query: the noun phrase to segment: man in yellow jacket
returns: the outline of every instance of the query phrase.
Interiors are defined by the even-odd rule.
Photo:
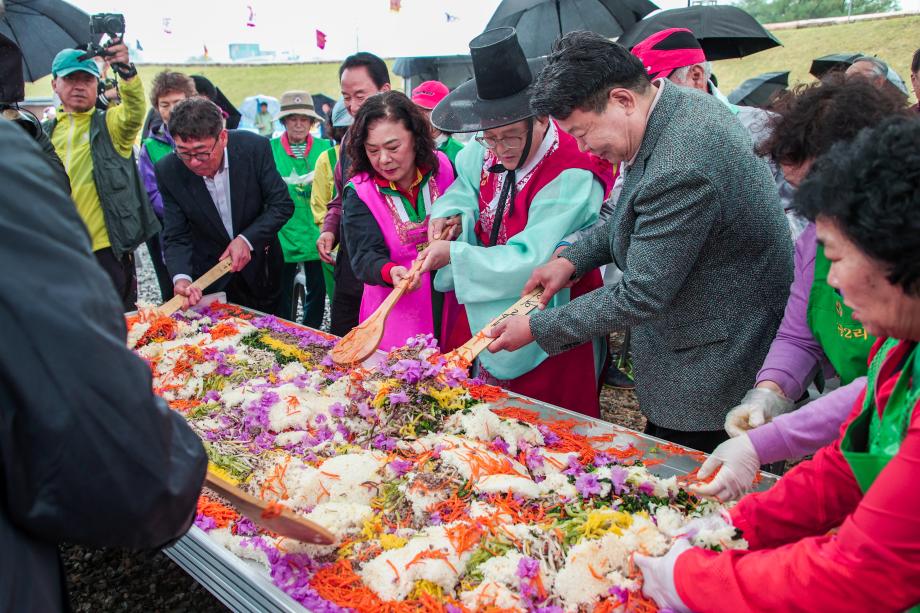
[[[105,111],[95,110],[99,69],[93,58],[85,59],[83,50],[66,49],[57,54],[52,64],[53,88],[61,100],[55,119],[45,126],[56,151],[63,162],[70,180],[73,201],[88,230],[96,260],[109,275],[125,310],[133,310],[137,297],[137,282],[133,252],[145,240],[159,231],[160,226],[155,217],[137,170],[133,146],[146,114],[143,86],[129,57],[127,47],[120,43],[109,46],[105,60],[120,77],[122,104]]]

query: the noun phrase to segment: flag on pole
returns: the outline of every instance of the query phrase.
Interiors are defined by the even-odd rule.
[[[254,19],[254,11],[251,5],[247,5],[248,15],[246,26],[252,28],[256,26]]]
[[[143,51],[143,48],[139,39],[136,39],[136,49],[140,51]]]
[[[209,54],[208,49],[206,44],[204,44],[203,47],[203,54],[205,59],[207,59],[209,58]]]
[[[401,8],[401,0],[389,0],[389,7],[390,11],[397,12],[399,12]]]
[[[446,20],[447,23],[451,23],[456,21],[460,18],[447,12],[444,12]]]
[[[172,34],[171,25],[171,18],[166,17],[162,19],[163,30],[164,34],[170,35]]]
[[[326,44],[326,34],[321,31],[317,29],[316,31],[316,44],[319,49],[324,49]]]

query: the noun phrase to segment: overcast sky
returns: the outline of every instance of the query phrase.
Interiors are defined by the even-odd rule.
[[[127,31],[126,38],[131,46],[140,41],[143,51],[141,59],[148,62],[184,61],[191,56],[201,55],[205,45],[214,61],[229,60],[228,44],[233,43],[259,43],[263,51],[289,52],[299,55],[301,60],[340,60],[360,47],[386,57],[457,54],[468,53],[467,43],[484,28],[500,0],[403,0],[400,12],[389,11],[389,0],[222,0],[218,2],[202,0],[68,0],[89,13],[120,12],[125,14]],[[657,0],[656,4],[664,8],[686,6],[686,0]],[[327,35],[325,50],[317,49],[315,32],[318,28]]]

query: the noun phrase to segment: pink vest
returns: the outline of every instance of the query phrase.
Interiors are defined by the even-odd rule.
[[[407,219],[398,200],[381,193],[373,179],[368,173],[359,173],[351,179],[357,195],[372,213],[383,235],[390,252],[390,260],[397,265],[410,268],[418,253],[427,243],[428,216],[418,224]],[[405,345],[407,339],[417,334],[435,334],[432,309],[430,273],[425,273],[417,290],[404,294],[397,303],[387,319],[380,348],[385,351]],[[438,171],[429,180],[423,189],[426,201],[426,211],[430,217],[431,205],[454,182],[454,174],[448,158],[441,152],[436,152],[439,164]],[[393,289],[389,287],[365,284],[359,314],[359,321],[363,322],[376,310]]]

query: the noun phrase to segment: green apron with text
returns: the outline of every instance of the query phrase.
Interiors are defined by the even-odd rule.
[[[814,337],[841,379],[841,384],[845,385],[866,374],[868,355],[876,339],[868,334],[862,324],[852,317],[852,310],[843,303],[843,297],[826,281],[831,263],[825,256],[823,246],[818,243],[814,268],[814,279],[809,297],[807,309],[807,323]]]

